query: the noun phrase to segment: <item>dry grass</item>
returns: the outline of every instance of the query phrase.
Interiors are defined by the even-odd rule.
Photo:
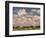
[[[16,26],[18,27],[13,27],[13,31],[20,30],[40,30],[40,26],[24,26],[20,27],[22,26]]]

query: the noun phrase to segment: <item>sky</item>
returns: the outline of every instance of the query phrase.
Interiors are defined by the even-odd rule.
[[[25,10],[26,14],[30,15],[34,15],[32,16],[36,15],[40,16],[40,8],[28,8],[24,7],[26,8],[22,7],[13,7],[13,15],[17,15],[18,14],[20,10]]]

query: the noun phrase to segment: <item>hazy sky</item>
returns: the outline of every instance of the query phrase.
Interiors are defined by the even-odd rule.
[[[13,14],[18,14],[20,12],[18,11],[24,9],[27,14],[32,15],[36,15],[40,16],[40,8],[30,8],[18,7],[13,7]]]

